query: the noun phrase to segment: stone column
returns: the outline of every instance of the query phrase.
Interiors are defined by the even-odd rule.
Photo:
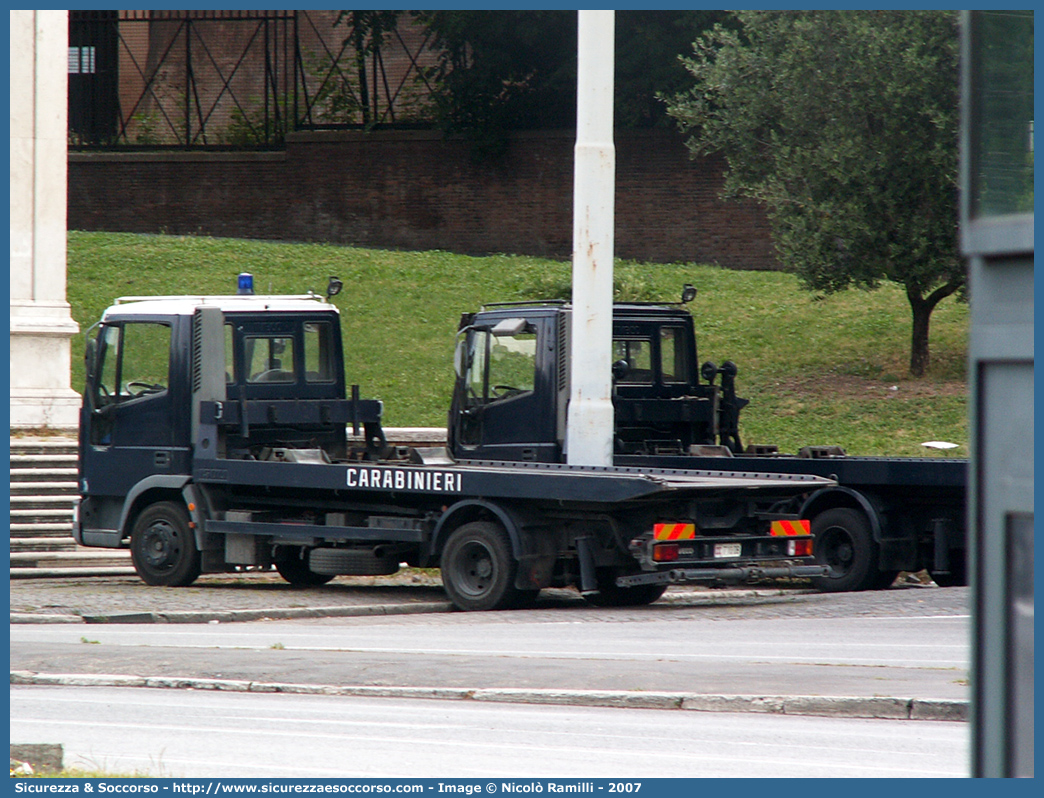
[[[11,428],[76,428],[80,396],[70,388],[71,338],[79,331],[66,300],[66,227],[68,12],[55,10],[11,10],[10,15],[10,355]]]

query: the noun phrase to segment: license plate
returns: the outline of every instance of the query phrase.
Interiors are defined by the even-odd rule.
[[[714,558],[736,558],[742,556],[742,545],[738,543],[729,543],[725,544],[714,544]]]

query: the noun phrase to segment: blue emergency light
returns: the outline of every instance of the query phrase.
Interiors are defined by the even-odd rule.
[[[238,276],[238,288],[237,293],[241,295],[250,295],[254,294],[253,274],[248,273],[240,273]]]

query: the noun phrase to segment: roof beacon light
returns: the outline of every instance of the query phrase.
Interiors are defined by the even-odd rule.
[[[240,273],[238,276],[238,285],[237,294],[242,295],[254,295],[254,290],[253,275],[249,273]]]

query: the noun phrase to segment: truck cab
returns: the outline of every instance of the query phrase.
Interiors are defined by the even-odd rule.
[[[154,500],[157,493],[180,491],[191,475],[200,418],[192,412],[204,387],[224,418],[239,417],[239,424],[221,426],[206,442],[227,459],[264,459],[274,447],[320,449],[333,458],[346,456],[345,383],[338,309],[314,295],[272,297],[235,295],[217,297],[123,297],[110,306],[88,337],[86,353],[86,382],[80,421],[80,533],[87,544],[118,547],[126,533],[125,516],[136,498],[142,502]],[[202,318],[209,312],[219,311],[220,328],[209,337],[224,339],[217,363],[204,364],[208,350],[201,343]],[[261,408],[262,418],[245,413],[246,404]]]
[[[461,318],[455,359],[456,381],[448,424],[448,443],[453,457],[461,459],[563,462],[570,373],[569,342],[571,306],[564,302],[491,305]],[[616,304],[613,315],[613,402],[615,409],[614,450],[617,455],[711,453],[723,447],[731,452],[742,452],[738,431],[739,410],[748,402],[735,396],[735,366],[727,361],[720,369],[709,362],[699,369],[692,315],[680,305]]]

